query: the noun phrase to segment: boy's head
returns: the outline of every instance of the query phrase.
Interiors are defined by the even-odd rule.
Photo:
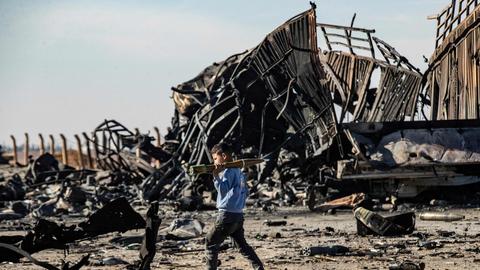
[[[214,145],[211,150],[212,157],[214,161],[214,164],[221,164],[232,160],[232,155],[233,151],[231,146],[225,143],[221,143]]]

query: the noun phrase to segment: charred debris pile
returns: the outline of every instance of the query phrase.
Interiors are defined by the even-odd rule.
[[[345,26],[317,23],[313,8],[292,18],[269,34],[259,45],[207,67],[196,77],[172,88],[175,105],[174,115],[164,143],[159,147],[153,147],[147,135],[128,133],[126,128],[113,121],[107,121],[95,131],[115,137],[116,147],[100,145],[100,149],[119,156],[125,155],[125,147],[140,149],[148,161],[152,157],[161,163],[157,169],[146,166],[136,169],[145,170],[140,188],[144,200],[180,200],[185,209],[207,204],[214,198],[211,175],[188,175],[188,166],[213,162],[209,150],[215,143],[226,142],[233,144],[238,158],[263,158],[267,162],[254,168],[246,169],[253,201],[261,206],[292,204],[305,201],[312,210],[319,201],[336,198],[361,191],[373,198],[393,197],[403,199],[432,196],[443,198],[445,187],[464,186],[469,190],[479,182],[477,165],[480,161],[480,145],[477,140],[479,125],[477,112],[479,87],[476,82],[478,63],[474,61],[478,47],[472,39],[471,31],[476,31],[477,20],[464,20],[472,25],[467,28],[455,28],[456,24],[444,14],[438,17],[438,43],[427,70],[424,74],[388,43],[375,36],[375,30],[354,27],[354,17],[350,26]],[[446,50],[460,50],[449,54],[450,58],[458,57],[464,66],[447,66]],[[451,43],[454,35],[461,47],[442,45],[441,41]],[[469,15],[475,19],[477,6],[468,5]],[[316,41],[322,38],[327,48],[320,48]],[[454,200],[472,199],[475,192],[464,198],[449,198]],[[467,6],[458,11],[465,17]],[[132,165],[123,164],[118,170]],[[461,60],[466,56],[473,61]]]
[[[132,201],[172,201],[182,210],[192,210],[212,206],[215,195],[210,175],[193,175],[188,173],[189,166],[213,162],[209,150],[215,143],[226,142],[233,144],[238,158],[263,158],[265,163],[245,170],[248,176],[252,203],[260,206],[289,205],[305,201],[312,210],[319,202],[361,192],[372,198],[411,198],[434,191],[443,196],[441,187],[474,185],[479,182],[478,173],[480,154],[478,110],[478,61],[473,61],[478,53],[478,44],[471,38],[472,32],[478,31],[477,6],[472,6],[467,28],[453,24],[445,29],[445,14],[439,14],[436,50],[424,75],[389,44],[374,35],[376,30],[353,27],[355,16],[350,26],[317,23],[315,7],[295,16],[267,35],[259,45],[207,67],[193,79],[173,87],[174,114],[163,144],[157,147],[152,144],[153,138],[146,134],[135,133],[114,120],[106,120],[93,131],[90,138],[96,165],[94,169],[75,170],[58,162],[49,152],[31,161],[23,176],[12,175],[4,179],[0,195],[2,201],[19,200],[33,193],[54,194],[50,190],[54,183],[60,194],[84,202],[93,197],[92,205],[101,205],[121,195]],[[464,65],[452,65],[448,58],[457,57]],[[327,48],[319,48],[316,40],[322,36]],[[49,211],[40,209],[38,215],[43,217]],[[81,185],[89,185],[92,189],[89,194]]]

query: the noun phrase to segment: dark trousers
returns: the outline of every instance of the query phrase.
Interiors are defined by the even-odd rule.
[[[243,220],[231,222],[227,222],[221,219],[217,219],[214,226],[207,235],[205,240],[206,248],[206,253],[207,269],[217,269],[218,251],[219,247],[228,236],[230,236],[234,242],[236,247],[239,248],[240,252],[245,258],[249,260],[254,270],[255,269],[264,269],[262,263],[257,255],[253,249],[246,241],[244,234],[243,224]]]

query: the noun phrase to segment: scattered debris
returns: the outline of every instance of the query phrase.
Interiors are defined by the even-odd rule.
[[[273,239],[283,238],[282,237],[282,236],[280,232],[276,232],[272,231],[273,232],[269,232],[268,236]]]
[[[199,221],[195,219],[174,219],[168,228],[167,239],[175,239],[184,240],[198,237],[202,234],[204,225]]]
[[[9,163],[8,159],[4,156],[5,154],[5,153],[2,146],[0,144],[0,164],[7,164]]]
[[[337,199],[327,202],[324,203],[319,206],[315,210],[323,211],[327,211],[331,209],[334,209],[344,207],[352,208],[352,209],[360,205],[365,199],[365,194],[363,193],[357,193],[348,196]]]
[[[463,215],[460,215],[451,213],[431,212],[425,212],[419,214],[419,218],[422,220],[435,221],[445,221],[449,222],[454,221],[461,220],[465,218]]]
[[[24,197],[26,193],[26,187],[21,178],[18,174],[14,174],[12,178],[7,181],[7,183],[0,185],[0,201],[9,201],[22,200]]]
[[[356,219],[357,223],[357,234],[364,236],[370,234],[375,234],[384,236],[389,235],[400,235],[409,234],[413,232],[415,225],[415,214],[412,212],[397,214],[386,217],[384,217],[376,213],[366,209],[362,207],[359,207],[354,210],[354,215]]]
[[[367,209],[395,212],[402,207],[397,202],[433,192],[425,201],[433,207],[446,207],[453,201],[441,195],[440,187],[466,186],[469,192],[477,193],[480,181],[480,146],[477,139],[480,133],[478,88],[479,74],[478,48],[474,42],[479,23],[480,4],[475,1],[454,2],[435,18],[437,21],[436,45],[427,70],[423,74],[392,46],[374,35],[376,30],[354,27],[354,18],[350,26],[317,23],[315,5],[284,23],[266,36],[257,46],[209,66],[194,78],[172,88],[175,107],[171,125],[162,144],[152,145],[153,138],[138,131],[133,132],[115,120],[104,120],[92,133],[87,142],[93,146],[93,158],[88,154],[90,169],[69,167],[67,161],[58,162],[53,150],[35,157],[27,154],[19,172],[0,177],[0,222],[18,222],[27,235],[0,236],[0,261],[17,262],[23,257],[46,269],[58,269],[51,265],[34,259],[31,254],[47,249],[67,249],[70,243],[108,233],[145,228],[144,237],[117,237],[110,242],[128,248],[140,248],[140,261],[134,267],[149,269],[156,253],[157,236],[161,220],[158,214],[159,202],[174,206],[177,211],[196,211],[214,207],[215,193],[209,172],[212,160],[209,150],[212,145],[223,141],[233,143],[238,161],[234,166],[242,167],[247,175],[250,192],[249,203],[271,214],[281,206],[305,203],[310,209],[335,214],[338,208],[354,208],[358,235],[375,235],[386,236],[411,234],[415,228],[415,212],[405,212],[384,216]],[[159,245],[164,254],[199,252],[199,248],[186,248],[183,240],[198,241],[203,232],[203,223],[190,217],[175,219],[166,230],[166,240]],[[394,254],[406,251],[409,244],[424,250],[443,248],[444,243],[423,232],[416,232],[413,239],[400,243],[382,243],[356,255],[383,256],[389,248]],[[351,252],[347,246],[312,246],[301,251],[305,255],[344,255]],[[463,220],[464,216],[449,213],[428,212],[419,214],[420,220],[443,221]],[[425,269],[424,262],[403,261],[389,266],[390,269]],[[336,236],[344,232],[327,226],[324,232],[303,229],[297,230],[311,235]],[[257,233],[257,238],[265,242],[286,237],[279,232]],[[114,256],[95,261],[94,265],[130,264]],[[56,223],[45,217],[62,219],[72,217],[86,218],[83,222]],[[146,220],[131,206],[144,206],[151,201]],[[78,269],[89,262],[87,256],[73,266],[63,265],[61,269]],[[287,226],[287,220],[265,220],[265,226]],[[459,232],[438,230],[438,236],[455,238]],[[318,48],[317,31],[322,33],[327,48]],[[3,152],[0,147],[0,164],[8,163]],[[25,219],[37,218],[36,224],[25,224]],[[161,262],[176,267],[170,260],[162,258]],[[13,165],[19,166],[15,149]],[[470,202],[469,194],[460,194]],[[84,162],[79,150],[79,163]],[[374,197],[376,204],[368,207]]]
[[[302,250],[302,254],[306,256],[325,255],[332,255],[330,256],[339,255],[344,255],[349,252],[350,252],[350,248],[340,245],[334,245],[332,246],[317,246],[306,248]]]
[[[152,262],[155,256],[156,252],[156,246],[158,230],[161,223],[161,219],[158,215],[158,202],[152,202],[151,206],[147,212],[147,217],[144,237],[142,241],[140,252],[140,263],[138,267],[139,270],[149,270]]]
[[[457,234],[453,231],[438,230],[437,232],[439,236],[446,237],[451,237],[456,235]]]
[[[444,246],[440,241],[419,241],[418,245],[420,248],[431,249],[435,249],[440,248]]]
[[[31,262],[36,265],[44,268],[50,270],[77,270],[86,265],[90,262],[89,261],[90,254],[87,255],[81,258],[79,262],[70,267],[69,262],[66,262],[66,263],[62,261],[62,265],[60,269],[46,262],[40,261],[31,256],[29,253],[15,246],[10,244],[0,243],[0,248],[6,249],[17,254],[22,257],[22,256],[26,258]]]
[[[396,263],[389,265],[389,270],[424,270],[425,268],[425,263],[421,262],[417,263],[419,262],[409,261],[408,260],[400,263]]]
[[[270,226],[283,226],[287,225],[287,221],[285,220],[265,220],[264,223],[265,225]]]
[[[67,226],[63,225],[59,225],[53,222],[43,219],[39,219],[33,230],[27,233],[22,240],[17,242],[18,247],[30,254],[49,248],[62,249],[66,249],[66,244],[71,243],[77,240],[117,231],[122,232],[133,229],[137,229],[145,227],[145,221],[139,214],[134,211],[128,203],[125,198],[119,198],[109,203],[91,215],[87,220],[76,225]],[[4,261],[17,262],[21,255],[2,251],[0,254],[0,262]]]
[[[113,257],[108,257],[106,258],[102,258],[102,259],[92,263],[94,264],[92,265],[99,266],[107,266],[124,265],[128,265],[129,263],[119,258]]]
[[[135,211],[124,197],[121,197],[110,202],[90,216],[87,221],[83,222],[78,225],[84,232],[86,236],[94,236],[116,231],[123,232],[133,229],[137,229],[145,227],[146,223],[142,216]]]

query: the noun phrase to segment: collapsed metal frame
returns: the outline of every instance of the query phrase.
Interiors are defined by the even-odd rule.
[[[477,39],[480,35],[480,1],[453,1],[439,14],[428,18],[437,20],[437,34],[435,50],[429,61],[429,67],[425,76],[428,83],[426,88],[431,104],[431,120],[479,119],[480,113],[480,70],[480,43]]]
[[[132,154],[125,150],[128,148],[124,142],[127,141],[138,141],[138,134],[134,133],[118,122],[114,120],[106,120],[96,128],[95,128],[89,141],[93,143],[93,149],[95,153],[97,168],[114,172],[120,172],[128,174],[130,179],[138,181],[142,179],[155,170],[147,162],[142,159],[138,159]]]
[[[151,191],[161,193],[157,198],[168,197],[188,185],[197,185],[200,176],[191,177],[184,172],[187,166],[213,161],[209,149],[215,143],[226,141],[242,143],[242,148],[254,148],[249,154],[271,158],[271,163],[275,163],[280,149],[292,138],[299,136],[306,147],[307,156],[313,159],[325,153],[336,152],[338,156],[325,158],[329,166],[345,157],[343,144],[351,145],[355,150],[347,156],[355,155],[358,161],[367,161],[353,138],[345,119],[349,113],[353,116],[352,122],[362,123],[414,121],[420,104],[425,101],[421,92],[424,81],[423,74],[389,44],[372,35],[376,30],[353,27],[353,19],[351,27],[316,23],[315,7],[292,18],[267,35],[261,43],[251,50],[229,57],[212,73],[203,73],[179,87],[172,88],[175,97],[188,97],[184,105],[194,104],[192,112],[187,112],[177,106],[174,130],[179,135],[171,142],[174,146],[173,157],[161,165],[158,175],[151,180],[153,185],[144,185]],[[260,117],[259,132],[255,133],[255,140],[244,143],[247,131],[253,125],[245,125],[252,115]],[[250,111],[249,97],[252,93],[256,96],[260,92],[266,96],[260,98],[257,112]],[[329,50],[322,52],[317,45],[317,28],[323,33]],[[380,79],[377,88],[370,88],[374,70],[380,70]],[[286,124],[286,128],[272,131],[272,119]],[[334,103],[343,108],[339,118],[334,109]],[[233,73],[224,76],[223,72],[233,66]],[[370,56],[361,55],[358,50],[368,52]],[[289,125],[291,129],[292,133],[286,133]],[[340,37],[344,42],[334,40]]]
[[[372,58],[375,58],[375,51],[373,45],[372,39],[372,35],[376,31],[373,29],[367,29],[350,26],[351,27],[345,26],[322,23],[317,23],[317,25],[321,30],[323,34],[327,47],[329,51],[335,51],[334,47],[340,47],[347,48],[352,55],[357,54],[355,50],[361,50],[370,52]],[[365,33],[364,37],[354,36],[353,37],[352,33]],[[333,38],[340,38],[340,40],[345,40],[347,43],[340,41],[330,39]],[[354,40],[362,43],[358,45],[354,44]],[[352,25],[354,20],[352,18]]]
[[[135,134],[126,128],[126,127],[114,120],[106,120],[96,128],[93,133],[92,140],[98,161],[98,168],[105,170],[118,170],[129,166],[127,161],[118,154],[126,148],[122,144],[122,137],[134,137]],[[100,142],[98,138],[102,138]]]
[[[255,53],[260,56],[253,59],[252,66],[256,72],[263,80],[272,94],[270,98],[271,102],[279,112],[278,116],[284,117],[297,133],[305,132],[310,139],[311,152],[320,153],[330,147],[338,132],[338,125],[329,91],[321,83],[325,78],[325,74],[320,68],[320,60],[318,54],[315,6],[312,9],[291,19],[268,35]],[[282,72],[283,78],[269,73],[274,67]],[[280,99],[283,95],[287,96],[284,101]],[[298,36],[300,32],[305,36]],[[275,89],[284,89],[279,92]],[[296,35],[294,30],[299,31]],[[294,106],[295,103],[301,106]]]
[[[309,135],[315,146],[319,147],[328,148],[336,134],[336,119],[328,92],[320,83],[324,75],[321,70],[310,69],[305,77],[298,78],[296,62],[296,57],[303,61],[312,62],[312,66],[319,65],[318,56],[318,47],[316,41],[316,31],[315,11],[312,9],[289,20],[266,37],[262,43],[253,50],[245,54],[227,83],[218,89],[209,89],[210,94],[209,103],[204,103],[191,118],[186,132],[186,136],[179,147],[176,156],[184,156],[194,140],[193,146],[187,162],[191,164],[197,164],[205,161],[205,157],[212,162],[209,149],[211,139],[210,135],[213,128],[230,116],[236,114],[234,119],[224,136],[219,142],[223,141],[236,131],[241,134],[242,115],[241,110],[245,106],[241,105],[242,92],[259,83],[263,83],[270,94],[263,107],[262,114],[259,147],[258,152],[263,153],[265,126],[265,115],[269,106],[273,105],[278,111],[277,120],[282,116],[297,131],[314,130]],[[255,77],[246,83],[246,89],[239,90],[235,86],[236,80],[245,73],[253,72],[257,73]],[[216,108],[227,102],[234,100],[234,105],[212,123],[212,117]],[[306,113],[292,105],[293,101],[300,102],[312,109]],[[286,77],[281,81],[277,80],[279,70]],[[308,34],[302,38],[292,36],[299,32]],[[301,99],[301,95],[310,97]],[[318,127],[320,134],[315,134]],[[309,80],[308,75],[315,79]],[[284,87],[277,87],[282,83]],[[284,89],[279,92],[275,89]],[[296,32],[290,28],[296,28]]]
[[[411,121],[416,111],[419,92],[421,87],[421,73],[392,47],[380,39],[371,36],[374,30],[323,24],[317,24],[314,8],[292,18],[273,31],[254,49],[241,54],[241,58],[231,76],[215,90],[213,82],[202,96],[207,98],[190,118],[180,144],[174,155],[177,163],[197,164],[212,161],[209,148],[215,143],[230,139],[232,134],[237,134],[237,139],[242,136],[242,125],[245,115],[244,111],[243,96],[251,87],[261,84],[264,90],[270,93],[264,104],[261,114],[259,143],[256,153],[267,156],[278,150],[291,138],[300,134],[308,137],[307,149],[314,156],[320,154],[332,146],[333,141],[336,137],[340,157],[344,156],[342,142],[338,135],[338,124],[343,122],[344,117],[349,110],[355,115],[356,121],[402,121],[407,116],[411,116]],[[283,118],[293,129],[294,133],[289,136],[271,152],[264,154],[264,145],[266,130],[266,112],[271,105],[277,110],[276,120]],[[339,51],[331,51],[326,54],[346,56],[353,62],[348,74],[350,85],[334,69],[322,55],[317,44],[317,27],[321,28],[330,49],[335,45],[347,47],[351,54]],[[382,70],[382,76],[379,86],[382,91],[378,91],[372,113],[361,109],[365,107],[370,77],[377,66]],[[334,100],[330,89],[340,89],[343,109],[339,123],[333,107]],[[221,124],[227,124],[223,137],[213,141],[211,135],[216,126]],[[356,48],[369,51],[372,57],[355,55]],[[242,82],[245,88],[236,87],[238,80],[245,80],[245,74],[252,74],[252,70],[255,75]],[[353,76],[354,66],[364,69],[360,75],[363,79]],[[328,36],[342,37],[348,41],[344,43],[329,40]],[[215,111],[228,102],[231,105],[218,116]],[[328,29],[344,30],[345,35],[327,33]],[[351,39],[366,42],[368,46],[357,46],[352,43]],[[376,59],[374,44],[385,60]],[[354,94],[359,96],[358,105],[352,110]],[[366,38],[353,37],[356,32],[367,34]],[[360,93],[355,93],[354,82],[360,87]],[[178,93],[187,94],[184,89]],[[214,80],[222,68],[220,66]]]
[[[422,74],[419,69],[413,66],[409,61],[386,42],[372,35],[376,30],[353,27],[354,18],[350,27],[346,26],[318,23],[317,25],[321,30],[329,51],[322,52],[320,56],[324,69],[328,75],[329,89],[332,89],[335,103],[341,106],[340,123],[345,122],[346,114],[351,114],[353,119],[350,121],[367,122],[398,121],[406,120],[407,115],[413,121],[418,107],[420,92],[422,88]],[[373,92],[369,88],[374,70],[378,68],[382,71],[377,89]],[[383,56],[383,60],[376,58],[376,49]],[[370,56],[363,56],[360,52],[369,52]],[[332,40],[332,37],[338,39],[346,40],[346,42]],[[367,101],[371,102],[368,106]]]

